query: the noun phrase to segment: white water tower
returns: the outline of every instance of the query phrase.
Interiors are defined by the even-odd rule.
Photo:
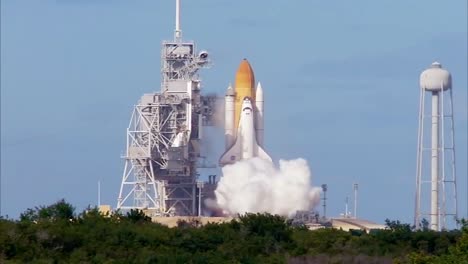
[[[455,159],[454,126],[453,114],[452,83],[451,75],[447,70],[443,69],[441,63],[435,62],[420,74],[420,100],[417,157],[415,210],[414,221],[415,226],[420,228],[422,219],[428,217],[430,229],[439,231],[447,228],[450,221],[454,224],[457,217],[457,203]],[[430,108],[425,106],[430,104]]]

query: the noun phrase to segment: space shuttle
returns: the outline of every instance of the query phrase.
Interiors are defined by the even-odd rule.
[[[263,91],[260,83],[255,86],[255,80],[253,71],[251,66],[247,60],[243,59],[236,73],[234,89],[230,85],[227,90],[225,98],[225,151],[219,161],[220,166],[234,163],[241,160],[257,157],[270,161],[272,161],[271,157],[267,154],[263,148],[264,140],[264,132]]]

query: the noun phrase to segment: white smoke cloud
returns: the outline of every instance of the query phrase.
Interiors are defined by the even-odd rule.
[[[227,165],[222,168],[223,176],[218,183],[215,193],[218,207],[222,209],[227,215],[243,214],[247,212],[256,213],[264,213],[264,212],[286,216],[293,216],[297,210],[310,210],[318,204],[320,197],[320,188],[312,187],[311,178],[311,173],[306,160],[301,158],[293,160],[280,160],[278,169],[273,163],[259,158],[246,159],[231,165]]]

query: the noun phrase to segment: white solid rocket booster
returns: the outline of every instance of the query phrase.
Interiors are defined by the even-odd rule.
[[[235,108],[234,101],[235,95],[234,91],[231,86],[230,84],[229,86],[226,93],[225,100],[225,149],[227,149],[231,147],[234,142],[235,134],[234,125],[235,111],[234,106]]]
[[[255,113],[255,127],[257,143],[262,147],[264,147],[264,119],[263,114],[264,116],[263,109],[264,100],[263,97],[263,90],[261,86],[260,82],[258,82],[256,90]]]

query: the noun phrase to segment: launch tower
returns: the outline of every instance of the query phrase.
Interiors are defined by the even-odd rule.
[[[420,227],[422,219],[426,215],[429,219],[429,228],[438,231],[446,229],[450,220],[453,222],[457,219],[457,204],[454,129],[452,91],[452,84],[451,75],[447,70],[443,69],[440,63],[434,62],[429,68],[422,72],[420,79],[420,101],[417,158],[416,186],[415,209],[414,223],[416,227]],[[431,100],[431,112],[426,111],[425,105],[429,103]],[[423,201],[430,201],[430,206],[421,203]],[[428,93],[432,94],[429,101],[425,95]],[[425,136],[430,130],[430,138]]]
[[[117,205],[117,210],[140,209],[146,210],[155,215],[167,216],[172,215],[198,215],[197,182],[197,168],[201,157],[200,152],[200,145],[202,137],[202,126],[211,124],[215,97],[201,95],[201,82],[197,74],[200,69],[208,67],[210,63],[206,50],[197,53],[194,41],[182,41],[182,32],[180,26],[180,0],[176,0],[176,12],[174,40],[162,42],[161,59],[161,92],[144,94],[135,106],[131,118],[127,133],[127,148],[124,156],[125,164]]]

